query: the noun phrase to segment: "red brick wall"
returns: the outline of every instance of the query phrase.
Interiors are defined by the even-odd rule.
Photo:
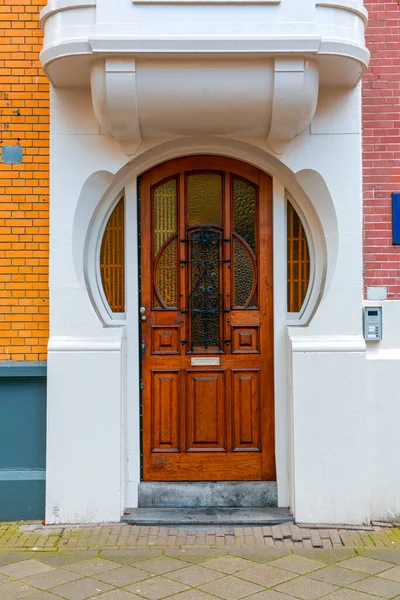
[[[400,191],[400,7],[399,0],[365,0],[364,4],[369,12],[369,23],[366,36],[367,45],[371,52],[370,68],[363,81],[363,130],[364,220],[364,286],[388,286],[388,299],[400,299],[400,246],[392,246],[391,193]]]

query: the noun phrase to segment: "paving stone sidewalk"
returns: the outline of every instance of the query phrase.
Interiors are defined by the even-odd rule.
[[[357,600],[400,599],[400,549],[365,548],[361,549],[341,547],[335,550],[279,547],[209,548],[202,546],[163,547],[151,548],[147,545],[122,549],[86,550],[36,550],[29,548],[22,550],[0,550],[0,600],[90,600],[294,600]]]
[[[288,524],[270,527],[225,529],[217,528],[183,530],[170,528],[138,527],[121,524],[53,527],[35,523],[0,523],[0,600],[90,600],[279,600],[347,600],[400,599],[400,528],[383,524],[361,529],[330,527],[304,527]]]

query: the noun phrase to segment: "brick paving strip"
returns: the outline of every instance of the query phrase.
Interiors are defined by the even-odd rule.
[[[359,527],[351,526],[285,524],[262,527],[239,527],[235,528],[213,527],[203,528],[199,527],[176,529],[178,528],[136,526],[120,523],[113,524],[46,526],[40,523],[19,522],[21,523],[0,523],[0,550],[12,549],[41,551],[54,549],[65,550],[73,548],[84,550],[94,549],[99,550],[113,548],[118,549],[147,547],[152,548],[165,547],[191,548],[192,546],[212,549],[219,548],[233,549],[238,548],[261,548],[314,549],[335,550],[343,548],[400,548],[400,524],[380,523],[375,522],[370,526]]]
[[[323,526],[307,526],[288,524],[270,527],[187,529],[130,526],[122,524],[79,525],[57,527],[31,523],[2,523],[0,527],[0,600],[93,600],[320,600],[357,600],[400,599],[400,528],[381,523],[362,528]]]

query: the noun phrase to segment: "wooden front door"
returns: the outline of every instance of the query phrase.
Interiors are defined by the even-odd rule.
[[[145,172],[140,181],[141,229],[141,285],[143,464],[145,480],[171,481],[230,480],[275,480],[273,396],[273,300],[272,277],[272,221],[271,178],[252,166],[230,159],[212,156],[200,156],[172,160]]]

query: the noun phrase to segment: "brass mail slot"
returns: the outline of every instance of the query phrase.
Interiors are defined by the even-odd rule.
[[[192,357],[191,360],[191,366],[219,366],[220,364],[220,358],[218,357]]]

